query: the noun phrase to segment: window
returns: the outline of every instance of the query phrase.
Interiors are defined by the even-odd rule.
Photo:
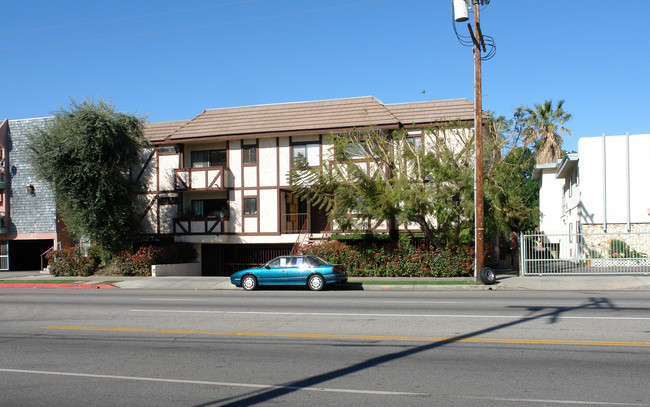
[[[256,159],[256,147],[254,146],[244,146],[243,149],[243,163],[246,164],[256,164],[257,160]]]
[[[200,168],[220,166],[226,166],[227,162],[225,149],[221,149],[217,150],[213,150],[191,151],[191,166],[194,168]]]
[[[412,146],[415,151],[420,150],[422,147],[422,137],[419,135],[408,135],[406,139],[408,143]]]
[[[309,166],[316,166],[320,165],[320,144],[308,144],[304,145],[293,145],[293,163],[295,166],[296,161],[299,157],[303,157],[307,162]]]
[[[192,200],[192,213],[194,217],[202,218],[207,217],[225,217],[228,213],[228,201],[225,199],[206,199],[202,200]]]
[[[257,198],[244,198],[244,215],[253,215],[257,214]]]

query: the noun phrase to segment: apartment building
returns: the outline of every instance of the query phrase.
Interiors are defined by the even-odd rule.
[[[143,234],[172,236],[174,241],[194,244],[200,256],[203,275],[226,275],[253,264],[259,264],[277,255],[288,253],[301,235],[309,234],[316,236],[329,232],[327,214],[294,196],[287,175],[296,157],[303,156],[315,167],[330,158],[332,147],[328,139],[332,133],[353,131],[379,131],[387,134],[398,129],[406,129],[411,137],[418,137],[428,128],[454,122],[473,123],[474,104],[463,99],[394,104],[384,104],[373,96],[341,99],[225,108],[206,110],[189,120],[148,124],[144,132],[152,145],[143,156],[142,166],[133,174],[148,185],[144,202]],[[385,231],[385,225],[375,225],[375,231]]]

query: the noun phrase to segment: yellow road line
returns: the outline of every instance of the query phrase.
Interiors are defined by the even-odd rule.
[[[89,331],[120,332],[147,333],[165,333],[191,335],[249,336],[260,337],[303,338],[326,339],[376,340],[397,341],[453,342],[470,343],[528,344],[545,345],[567,345],[590,346],[615,346],[638,347],[650,347],[650,342],[602,341],[568,340],[514,339],[492,338],[462,338],[440,337],[405,336],[363,335],[329,334],[289,333],[263,332],[225,331],[195,330],[165,329],[135,328],[105,327],[67,326],[61,326],[49,325],[41,328],[43,329]]]

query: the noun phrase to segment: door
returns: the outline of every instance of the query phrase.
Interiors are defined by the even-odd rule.
[[[291,266],[291,257],[283,256],[275,259],[262,268],[258,281],[259,285],[268,285],[287,284],[288,278],[288,271]]]

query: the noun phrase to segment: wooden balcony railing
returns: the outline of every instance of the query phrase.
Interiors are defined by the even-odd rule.
[[[202,168],[183,168],[174,170],[174,187],[176,191],[201,190],[223,190],[228,188],[227,181],[227,167],[204,167]]]
[[[174,228],[174,234],[179,235],[215,235],[224,233],[225,222],[227,222],[229,218],[215,217],[209,217],[205,218],[176,218],[173,220]]]

